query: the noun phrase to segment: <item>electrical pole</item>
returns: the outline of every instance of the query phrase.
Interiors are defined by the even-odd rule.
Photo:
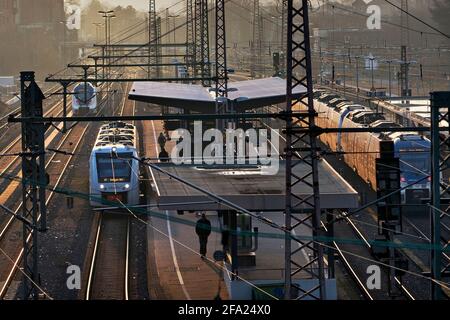
[[[280,72],[282,75],[285,74],[286,70],[286,65],[285,63],[286,59],[285,52],[287,44],[287,6],[288,0],[282,0],[281,15],[281,35],[280,56],[280,61],[282,62],[280,65]]]
[[[153,67],[150,65],[158,63],[158,44],[157,37],[158,39],[156,7],[155,0],[149,0],[149,5],[148,28],[148,52],[149,56],[148,61],[149,65],[147,70],[149,80],[153,76],[157,77],[159,67]]]
[[[392,95],[392,81],[391,77],[392,79],[391,70],[391,65],[393,61],[391,60],[389,60],[385,62],[389,63],[388,64],[388,69],[389,77],[388,75],[389,81],[389,96],[391,99]]]
[[[314,108],[312,72],[312,65],[308,9],[308,0],[303,0],[294,6],[293,0],[288,0],[287,16],[287,93],[286,116],[286,148],[285,152],[286,180],[285,227],[290,234],[285,236],[285,299],[302,299],[306,298],[321,299],[326,299],[325,278],[323,247],[315,239],[323,233],[321,226],[321,213],[318,168],[318,158],[317,137],[312,131],[315,126],[316,113]],[[293,277],[300,274],[309,274],[314,282],[313,286],[307,288],[298,283],[294,283]],[[300,162],[305,165],[309,171],[306,175],[300,177],[293,172]],[[309,189],[312,195],[302,196],[295,192],[293,188],[300,185]],[[306,92],[297,99],[293,99],[293,89],[302,86],[306,88]],[[305,228],[311,232],[312,240],[303,240],[296,238],[295,234],[305,234]],[[311,260],[306,262],[302,252],[297,246],[311,250]],[[293,116],[293,108],[299,106],[304,116]],[[304,129],[309,131],[302,132],[298,129]]]
[[[195,0],[195,59],[196,65],[195,69],[196,71],[195,76],[197,77],[199,73],[202,78],[210,78],[211,74],[211,69],[209,55],[210,51],[209,46],[209,32],[208,5],[207,0]],[[210,80],[202,80],[201,82],[203,86],[207,87],[211,86]]]
[[[102,16],[105,20],[105,50],[104,50],[108,58],[104,60],[104,65],[107,60],[107,62],[106,73],[109,78],[110,76],[111,54],[109,46],[110,46],[110,19],[114,18],[115,17],[114,12],[114,10],[111,10],[107,11],[98,11],[98,13],[102,15]],[[109,96],[108,92],[110,89],[111,84],[109,83],[105,86],[107,87],[106,100],[106,104],[109,108]],[[84,84],[84,88],[85,94],[87,91],[87,85],[86,80]],[[105,79],[105,73],[102,77]],[[86,74],[84,78],[87,78]],[[104,73],[106,72],[104,68]],[[84,100],[87,101],[87,99]]]
[[[407,47],[405,46],[401,46],[401,55],[400,76],[400,81],[401,95],[402,97],[406,97],[410,96],[409,83],[409,64],[407,56]]]
[[[215,40],[216,44],[215,57],[216,68],[215,66],[216,84],[216,114],[222,114],[227,112],[227,110],[228,84],[227,56],[226,47],[226,34],[225,11],[225,0],[215,0]],[[216,126],[220,131],[224,126],[225,120],[216,120],[223,125]],[[222,102],[220,98],[224,98]]]
[[[162,35],[161,28],[161,17],[157,17],[156,22],[156,50],[157,60],[156,60],[158,64],[162,64],[162,52],[161,39]],[[161,71],[162,71],[160,66],[159,65],[156,69],[157,77],[160,78],[162,73]]]
[[[361,57],[357,56],[355,57],[356,63],[356,88],[357,100],[359,100],[359,90],[360,92],[359,87],[359,58]]]
[[[257,74],[256,71],[259,71],[261,67],[262,44],[261,37],[262,37],[260,24],[261,24],[260,4],[258,0],[253,0],[253,22],[252,20],[253,27],[251,47],[251,55],[252,59],[251,66],[251,78],[255,78]]]
[[[400,75],[399,79],[400,85],[400,96],[405,97],[410,96],[409,91],[410,93],[409,86],[409,66],[407,52],[407,48],[410,44],[409,31],[409,15],[407,14],[408,10],[408,0],[401,0],[401,10],[402,8],[401,17],[401,56]],[[407,105],[410,101],[406,101]]]
[[[23,203],[22,207],[23,229],[23,299],[38,299],[37,285],[39,284],[38,261],[38,232],[45,232],[47,228],[46,223],[46,195],[45,188],[48,183],[45,168],[45,147],[44,143],[45,127],[44,123],[35,123],[31,122],[22,122],[22,199]],[[28,117],[38,119],[43,117],[43,113],[42,102],[45,98],[37,83],[36,85],[34,72],[21,72],[21,113],[23,117]]]
[[[195,24],[193,8],[193,0],[186,0],[186,56],[185,61],[187,65],[187,69],[191,68],[191,74],[195,73],[194,68],[195,70],[195,57],[194,59],[195,51],[194,43],[195,39]]]
[[[442,254],[444,249],[448,249],[449,243],[445,243],[443,247],[441,244],[441,227],[448,229],[450,207],[447,203],[444,210],[441,209],[441,198],[450,197],[450,186],[442,187],[441,180],[442,171],[447,169],[450,161],[447,156],[441,161],[441,156],[442,152],[448,152],[450,145],[449,139],[445,139],[441,144],[441,137],[440,126],[442,122],[449,123],[450,119],[450,92],[431,92],[431,114],[432,170],[432,189],[430,215],[431,243],[433,247],[430,251],[431,271],[431,276],[434,281],[431,281],[431,300],[442,300],[442,290],[439,283],[444,275],[448,277],[450,270],[450,263],[443,266]]]

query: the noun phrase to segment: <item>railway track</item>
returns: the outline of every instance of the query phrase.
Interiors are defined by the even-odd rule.
[[[0,117],[0,123],[1,123],[5,121],[7,122],[1,125],[0,126],[0,133],[2,133],[2,135],[0,137],[3,137],[4,136],[6,132],[3,132],[3,129],[8,128],[12,127],[11,126],[7,121],[9,117],[9,116],[17,114],[18,115],[20,115],[21,108],[20,106],[16,108],[9,112],[5,115]],[[47,90],[44,92],[44,96],[48,94],[58,87],[57,85],[56,85],[51,88]]]
[[[89,265],[89,275],[87,280],[85,298],[87,300],[99,300],[103,299],[114,300],[128,300],[130,296],[129,274],[130,248],[130,236],[131,220],[127,211],[121,212],[115,211],[111,213],[105,211],[101,211],[97,213],[96,224],[96,231],[94,244]],[[126,99],[125,95],[117,113],[121,116],[126,115],[134,115],[135,111],[135,103]],[[129,89],[128,84],[125,88]]]
[[[18,270],[19,265],[23,256],[23,247],[17,243],[21,243],[18,237],[21,233],[22,225],[14,217],[10,217],[6,223],[2,228],[0,232],[0,248],[9,256],[0,255],[0,299],[4,299],[13,280]],[[54,189],[58,187],[68,168],[74,155],[85,135],[92,123],[81,123],[68,131],[66,135],[62,136],[62,140],[57,144],[56,149],[67,151],[69,155],[57,153],[54,153],[47,162],[46,169],[50,177],[50,184]],[[46,203],[47,207],[55,194],[54,190],[47,193]],[[14,210],[15,214],[19,214],[23,204],[21,201]],[[105,107],[104,105],[97,111],[97,115],[101,113]],[[13,181],[17,188],[21,182]],[[31,235],[27,239],[28,243],[31,239]],[[54,137],[58,136],[56,132]]]
[[[364,244],[364,246],[370,253],[371,260],[378,261],[377,257],[375,257],[372,253],[372,246],[365,235],[363,231],[359,228],[357,226],[354,220],[349,217],[345,217],[347,213],[344,213],[345,219],[350,227],[354,232],[359,240],[361,240]],[[395,276],[394,279],[395,283],[406,299],[411,300],[416,300],[415,296],[413,294],[410,289],[407,288],[402,282],[400,278]]]
[[[350,218],[347,218],[348,225],[352,228],[358,239],[364,243],[365,249],[360,247],[348,246],[343,244],[339,244],[335,241],[333,241],[333,245],[340,259],[347,271],[365,299],[372,300],[379,298],[379,295],[374,292],[367,289],[366,285],[367,273],[364,272],[364,268],[358,268],[354,267],[357,263],[361,264],[361,261],[356,261],[357,258],[348,252],[353,253],[366,259],[366,261],[375,261],[376,259],[371,252],[371,246],[363,233]],[[406,299],[411,300],[415,300],[415,298],[408,288],[401,283],[400,279],[396,277],[395,282]],[[260,122],[269,129],[273,129],[268,125],[262,121]],[[326,225],[322,223],[322,227],[327,231]],[[280,138],[285,141],[284,137],[280,135]]]
[[[0,153],[3,154],[16,154],[20,153],[22,149],[21,142],[21,137],[19,134],[15,139],[6,146]],[[17,160],[19,159],[19,156],[13,156],[9,157],[0,157],[0,175],[5,173],[7,171],[15,164],[17,164]],[[51,115],[63,102],[58,102],[51,107],[45,114],[45,116]],[[55,114],[58,116],[62,114],[62,109]],[[49,136],[52,133],[48,132],[45,136]],[[50,131],[53,132],[55,131]]]
[[[128,300],[129,296],[129,261],[130,239],[130,218],[126,215],[120,215],[116,213],[99,213],[98,223],[93,253],[89,270],[89,276],[86,291],[86,300],[97,300],[101,299],[116,300]]]
[[[400,252],[407,258],[415,272],[421,273],[425,272],[429,272],[428,259],[429,259],[428,255],[421,252],[416,254],[406,249],[399,249]],[[424,221],[422,221],[418,224],[416,224],[411,220],[405,219],[406,223],[402,227],[409,229],[408,231],[411,235],[411,232],[418,235],[418,238],[421,238],[423,242],[430,244],[430,241],[423,230],[427,230],[428,225],[423,225]],[[442,212],[440,215],[442,228],[441,237],[441,244],[444,246],[449,243],[450,235],[450,217]],[[332,88],[324,86],[323,88],[336,93],[342,94],[348,98],[364,100],[373,100],[371,99],[357,94],[355,89],[349,88],[345,92],[339,87]],[[388,104],[379,99],[374,102],[384,108],[387,105],[389,111],[401,116],[406,116],[405,114],[394,108],[397,108]],[[412,120],[423,125],[429,125],[429,122],[419,117],[413,117]],[[448,264],[450,261],[450,256],[444,252],[443,258]],[[399,279],[395,279],[398,285],[400,283]],[[397,243],[401,244],[401,241],[396,240]],[[402,288],[402,289],[408,296],[408,293]],[[447,298],[449,294],[446,292]],[[429,223],[427,220],[425,224]]]
[[[423,261],[427,264],[428,254],[424,257],[411,257],[408,252],[403,252],[410,262],[421,272],[431,272],[428,266],[424,267]],[[430,238],[425,234],[417,224],[410,219],[407,218],[403,220],[407,223],[406,224],[410,226],[412,230],[411,231],[415,232],[422,241],[427,244],[430,244],[431,242]],[[443,263],[450,264],[450,256],[447,252],[442,253]],[[450,300],[450,290],[443,288],[443,292],[446,298]],[[446,236],[442,235],[441,238],[441,244],[444,246],[448,241]],[[418,258],[423,260],[419,261],[417,260]]]
[[[374,296],[367,288],[365,284],[365,280],[355,267],[351,264],[352,258],[346,252],[342,246],[337,243],[338,242],[333,241],[333,245],[340,259],[348,273],[358,288],[361,294],[365,299],[370,300],[375,300]],[[263,121],[260,123],[265,126],[269,129],[273,129]],[[323,222],[322,225],[325,231],[329,231]],[[284,137],[280,135],[280,138],[285,141]],[[326,261],[327,266],[329,261]],[[279,157],[282,158],[282,156]]]

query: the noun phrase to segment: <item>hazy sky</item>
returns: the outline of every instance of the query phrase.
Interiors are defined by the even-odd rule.
[[[101,2],[107,3],[113,5],[117,5],[126,6],[131,5],[140,10],[148,11],[148,0],[101,0]],[[181,0],[156,0],[156,4],[158,9],[165,8],[172,4],[179,2]],[[81,0],[79,1],[83,4],[87,4],[92,0]]]
[[[148,11],[148,0],[99,0],[102,2],[108,3],[114,5],[119,5],[126,6],[131,5],[140,10]],[[162,9],[167,7],[175,3],[180,2],[180,0],[156,0],[156,3],[157,9]],[[83,4],[87,4],[92,0],[81,0],[79,1]],[[181,1],[183,2],[179,6],[184,5],[185,1]],[[265,1],[269,1],[267,0],[262,0]]]
[[[113,5],[117,5],[126,6],[130,5],[134,6],[138,10],[148,11],[148,6],[149,0],[99,0],[102,2],[107,3]],[[177,0],[156,0],[157,9],[162,9],[166,8],[171,5],[176,3],[181,2],[177,8],[180,8],[185,5],[185,1]],[[331,2],[352,3],[356,0],[327,0]],[[84,5],[90,2],[92,0],[78,0]],[[262,2],[272,2],[275,0],[262,0]],[[325,0],[316,0],[319,3],[321,3]],[[314,5],[316,3],[314,0],[313,3]],[[70,1],[72,0],[65,0]]]

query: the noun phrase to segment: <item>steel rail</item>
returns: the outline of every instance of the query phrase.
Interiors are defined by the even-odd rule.
[[[16,273],[23,255],[24,250],[22,246],[19,253],[14,261],[13,267],[11,268],[7,278],[0,288],[0,299],[3,299],[6,294],[10,284]],[[71,161],[75,155],[73,151],[69,156],[68,160],[64,166],[54,186],[56,188],[60,183]],[[72,145],[74,145],[73,150],[77,150],[87,131],[91,124],[88,123],[81,133],[77,142]],[[4,235],[11,226],[14,221],[16,220],[13,215],[9,220],[6,226],[5,226],[0,234],[0,241],[4,236]],[[68,132],[63,138],[58,147],[58,149],[64,144],[70,135],[73,131],[73,128],[68,131]],[[47,206],[56,192],[51,191],[46,201]],[[57,154],[55,153],[46,164],[46,169],[52,162],[52,161]],[[21,208],[23,204],[21,201],[18,207],[15,211],[16,215]],[[104,105],[100,110],[96,111],[99,115],[105,107]],[[26,240],[28,242],[30,241],[32,234],[31,232],[29,236]],[[37,220],[40,221],[40,215]]]

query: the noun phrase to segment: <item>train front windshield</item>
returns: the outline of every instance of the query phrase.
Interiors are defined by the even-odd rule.
[[[94,96],[94,88],[92,85],[88,84],[80,84],[74,89],[75,96],[79,101],[85,104],[87,104]]]
[[[405,182],[412,182],[420,180],[426,176],[430,175],[431,169],[431,160],[429,151],[425,151],[423,152],[418,152],[400,153],[400,169],[402,173],[402,177],[404,178]]]
[[[116,154],[104,153],[98,153],[96,156],[98,177],[99,183],[113,183],[130,182],[131,180],[132,153],[120,153]]]

